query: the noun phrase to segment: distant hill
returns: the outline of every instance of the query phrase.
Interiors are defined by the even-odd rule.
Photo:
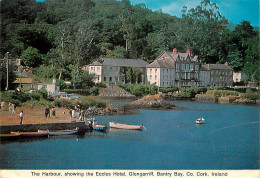
[[[236,26],[237,26],[237,24],[233,24],[229,23],[227,26],[227,29],[231,31],[234,31]],[[259,33],[260,29],[259,27],[258,27],[254,27],[254,31],[258,31]]]

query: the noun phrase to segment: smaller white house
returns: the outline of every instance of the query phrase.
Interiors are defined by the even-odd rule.
[[[45,91],[47,91],[49,95],[55,94],[55,93],[60,91],[60,86],[56,86],[56,79],[53,79],[53,83],[38,83],[37,88],[38,86],[37,90],[39,90],[43,88],[47,90]]]
[[[247,75],[242,73],[243,72],[233,72],[233,81],[234,83],[239,82],[241,82],[248,78],[248,76]]]

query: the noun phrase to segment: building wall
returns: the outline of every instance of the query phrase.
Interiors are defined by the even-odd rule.
[[[229,87],[233,85],[233,72],[234,71],[225,69],[221,69],[215,70],[217,69],[211,69],[210,72],[210,86],[227,87]]]
[[[175,70],[171,68],[161,68],[160,71],[160,87],[169,87],[174,86],[175,82],[174,83],[175,77]]]
[[[89,73],[90,74],[95,74],[95,76],[94,83],[98,83],[102,82],[102,76],[101,78],[102,74],[102,66],[90,66],[88,67]]]
[[[148,82],[148,84],[154,84],[158,86],[160,86],[160,79],[161,73],[160,75],[161,71],[160,68],[147,68],[146,71],[146,78]]]
[[[200,85],[198,86],[206,87],[210,86],[210,71],[206,70],[201,70],[203,71],[200,71],[199,79],[200,81]]]

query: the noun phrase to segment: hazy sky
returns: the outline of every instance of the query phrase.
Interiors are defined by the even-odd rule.
[[[259,0],[209,0],[212,2],[216,3],[219,8],[219,10],[222,15],[223,16],[228,19],[230,23],[236,24],[240,24],[243,20],[249,21],[250,22],[252,26],[259,27]],[[185,5],[188,9],[193,8],[200,4],[203,0],[130,0],[131,3],[136,4],[143,3],[147,6],[146,7],[153,10],[157,10],[161,9],[164,13],[168,13],[175,16],[180,17],[181,17],[181,12],[183,8]]]
[[[249,21],[253,27],[260,27],[259,22],[259,0],[209,0],[212,2],[216,3],[217,5],[220,9],[219,10],[222,15],[223,16],[228,19],[230,23],[236,24],[240,24],[243,20]],[[188,9],[193,8],[200,4],[202,0],[130,0],[131,3],[135,5],[136,4],[143,3],[147,6],[146,7],[155,11],[161,9],[164,13],[168,13],[174,16],[181,17],[181,12],[184,6],[188,7]],[[43,0],[35,0],[38,1],[45,1]]]

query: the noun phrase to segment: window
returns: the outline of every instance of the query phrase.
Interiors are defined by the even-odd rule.
[[[152,75],[150,75],[150,81],[152,79]]]
[[[155,80],[157,80],[157,75],[155,75]]]
[[[104,77],[104,81],[106,81],[106,77]]]
[[[150,69],[150,73],[152,73],[152,69]]]
[[[157,73],[157,69],[155,69],[155,73]]]
[[[114,69],[112,68],[114,67],[110,67],[110,70]]]
[[[109,81],[111,82],[112,81],[112,77],[109,77]]]

